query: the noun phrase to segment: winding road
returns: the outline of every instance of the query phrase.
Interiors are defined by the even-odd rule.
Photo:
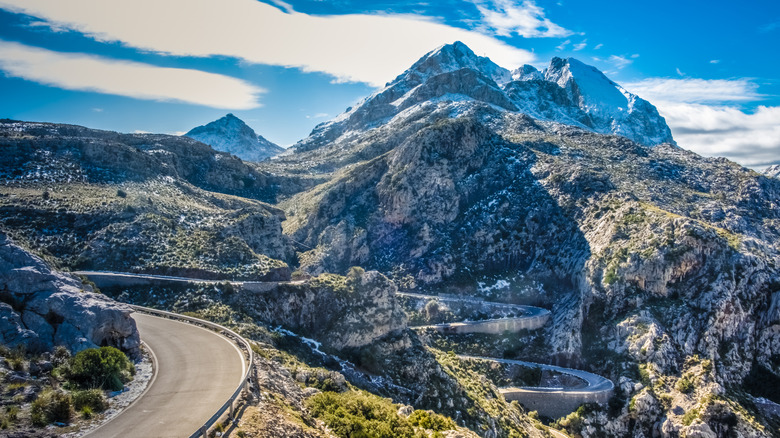
[[[194,432],[228,400],[243,378],[246,368],[244,356],[233,341],[205,328],[182,322],[134,312],[133,316],[142,338],[152,352],[155,359],[156,373],[146,392],[122,413],[86,436],[92,438],[125,437],[187,437]],[[232,356],[236,360],[224,360]]]
[[[520,387],[498,388],[507,400],[518,400],[545,415],[556,417],[570,412],[582,403],[589,402],[605,403],[611,397],[614,387],[613,381],[585,371],[531,362],[488,357],[459,356],[463,358],[478,359],[545,369],[573,376],[585,381],[587,386],[578,388]],[[495,330],[482,331],[482,326],[499,322],[511,323],[514,328],[539,328],[550,319],[550,311],[538,307],[485,301],[470,297],[436,296],[404,292],[397,295],[420,299],[436,299],[444,301],[460,301],[509,308],[520,312],[523,316],[519,316],[479,321],[468,321],[425,326],[410,327],[414,329],[434,329],[445,332],[476,332],[495,333]],[[213,379],[208,376],[214,367],[223,366],[223,361],[209,361],[210,348],[206,348],[196,351],[186,348],[169,358],[172,364],[181,363],[183,368],[188,368],[190,373],[197,373],[200,366],[210,370],[195,376],[179,379],[177,385],[189,385],[199,386],[199,382],[213,383]],[[98,282],[125,279],[203,283],[214,283],[218,281],[155,275],[97,271],[81,271],[74,273],[87,276]],[[161,319],[137,314],[142,337],[153,350],[167,350],[175,346],[161,344],[171,339],[149,341],[147,336],[167,338],[166,330],[152,324],[142,329],[142,324],[151,323],[146,318]],[[215,400],[206,411],[214,412],[219,406],[219,402],[230,397],[230,388],[236,388],[234,383],[242,380],[240,370],[234,370],[235,376],[221,384],[221,393],[201,396],[209,400]],[[171,392],[186,393],[185,402],[180,409],[187,410],[188,418],[192,418],[190,405],[194,402],[190,397],[195,397],[196,389],[167,389],[162,393],[167,395]],[[94,437],[133,436],[153,436],[148,434],[126,435],[119,432],[112,434],[104,434],[102,427]],[[170,426],[170,419],[162,414],[159,422],[151,424],[156,428],[163,428]],[[164,399],[150,390],[138,404],[146,406],[146,399]],[[162,435],[155,431],[154,436],[172,436],[183,435],[174,433]],[[229,281],[236,286],[252,282]],[[150,409],[133,405],[128,410]],[[199,424],[187,426],[189,431],[196,429]],[[232,354],[240,353],[236,347],[228,343],[235,350]],[[223,344],[221,354],[228,354]],[[162,319],[168,322],[186,326],[188,325]],[[156,404],[157,408],[164,412],[160,404]],[[190,326],[190,327],[210,333],[206,330]],[[120,419],[109,422],[107,427]],[[499,325],[498,329],[509,329]],[[180,412],[170,409],[166,412]],[[160,375],[164,367],[160,365]],[[129,421],[121,424],[134,424]],[[215,337],[220,338],[217,334],[211,333]],[[162,343],[155,348],[157,342]]]

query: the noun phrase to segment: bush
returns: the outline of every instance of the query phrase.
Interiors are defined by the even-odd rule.
[[[325,423],[336,436],[343,438],[371,437],[376,438],[426,438],[425,434],[415,430],[410,421],[398,415],[396,406],[386,399],[356,391],[341,393],[324,392],[315,395],[308,399],[306,403],[312,415]]]
[[[423,410],[415,410],[409,417],[408,419],[411,424],[427,430],[438,431],[450,430],[455,429],[456,425],[451,419],[431,411]]]
[[[102,391],[98,389],[88,389],[90,390],[77,391],[73,393],[73,401],[75,409],[83,412],[83,408],[88,408],[93,412],[101,412],[108,408],[108,403]]]
[[[694,389],[694,384],[692,380],[687,376],[683,376],[683,377],[679,379],[676,385],[676,389],[681,392],[686,394],[692,392]]]
[[[89,349],[81,351],[70,360],[64,376],[84,388],[98,388],[112,390],[121,390],[126,382],[130,381],[135,371],[134,366],[124,353],[113,347],[101,347],[97,349]]]
[[[42,427],[53,422],[69,423],[73,415],[73,401],[71,395],[53,390],[48,390],[41,393],[37,399],[32,403],[31,412],[31,419],[34,426]]]

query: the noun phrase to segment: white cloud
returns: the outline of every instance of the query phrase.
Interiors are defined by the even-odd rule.
[[[780,107],[759,106],[754,112],[744,112],[733,104],[757,101],[763,97],[757,93],[757,85],[745,79],[724,80],[650,78],[639,82],[622,84],[625,88],[652,102],[666,120],[672,131],[673,136],[680,146],[706,156],[724,156],[743,165],[761,170],[769,164],[777,163],[780,158]]]
[[[594,48],[594,50],[598,50],[602,48],[603,46],[603,44],[599,43],[601,44],[597,44]]]
[[[634,61],[623,56],[611,55],[606,61],[612,64],[618,69],[622,69]]]
[[[683,103],[714,103],[754,101],[763,97],[757,93],[757,85],[745,79],[727,80],[681,79],[659,78],[649,78],[642,81],[622,84],[625,88],[652,102],[657,101],[665,101]]]
[[[316,113],[318,114],[310,115],[309,115],[304,116],[308,119],[321,119],[326,118],[330,115],[327,113]]]
[[[571,43],[571,41],[569,40],[565,40],[559,45],[555,48],[559,51],[561,51],[565,49],[567,45]]]
[[[587,40],[583,40],[582,42],[574,45],[573,48],[574,51],[579,51],[583,49],[587,46]]]
[[[489,4],[479,1],[475,4],[483,17],[483,22],[499,35],[508,37],[514,34],[528,38],[535,37],[565,37],[573,34],[572,32],[552,22],[546,17],[543,9],[530,0],[519,1],[509,0],[492,0]]]
[[[261,106],[258,97],[265,90],[231,77],[194,70],[171,68],[164,68],[142,63],[122,61],[83,54],[56,52],[12,42],[0,40],[0,69],[8,76],[21,78],[42,84],[73,90],[91,91],[136,98],[164,101],[176,101],[228,109],[247,109]]]
[[[706,156],[724,156],[743,165],[761,170],[768,165],[780,162],[780,107],[771,107],[759,106],[754,113],[746,113],[734,107],[714,107],[705,105],[665,102],[657,102],[659,112],[665,117],[674,137],[680,146]]]
[[[421,56],[438,46],[460,40],[480,55],[486,55],[500,65],[511,68],[535,61],[535,56],[529,51],[513,47],[493,37],[478,32],[448,26],[433,20],[410,15],[374,15],[360,14],[329,16],[316,16],[295,12],[285,12],[276,7],[254,0],[140,0],[126,1],[84,0],[0,0],[0,8],[33,16],[52,24],[76,31],[102,42],[119,42],[129,47],[168,55],[205,57],[218,56],[235,57],[245,62],[299,68],[308,72],[324,72],[344,81],[366,82],[378,87],[406,69]],[[523,4],[526,11],[540,23],[548,27],[540,33],[565,33],[563,29],[543,18],[543,10],[528,2]],[[491,15],[495,25],[501,22],[499,12]],[[512,31],[522,31],[519,26]]]
[[[717,64],[721,62],[720,60],[710,60],[709,62],[712,64]]]

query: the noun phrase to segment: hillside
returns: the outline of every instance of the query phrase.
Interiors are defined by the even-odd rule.
[[[0,226],[11,236],[53,259],[61,266],[73,269],[94,269],[203,276],[209,278],[285,278],[290,275],[286,264],[294,258],[289,242],[281,233],[282,212],[262,201],[274,199],[274,192],[266,177],[230,155],[217,152],[205,145],[190,139],[161,135],[120,134],[67,125],[5,121],[0,122],[0,182]]]

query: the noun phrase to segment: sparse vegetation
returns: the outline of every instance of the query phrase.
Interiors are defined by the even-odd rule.
[[[46,390],[40,394],[36,400],[32,402],[31,415],[31,420],[34,426],[41,427],[54,422],[58,422],[66,424],[70,422],[74,414],[73,398],[70,394],[55,390]]]

